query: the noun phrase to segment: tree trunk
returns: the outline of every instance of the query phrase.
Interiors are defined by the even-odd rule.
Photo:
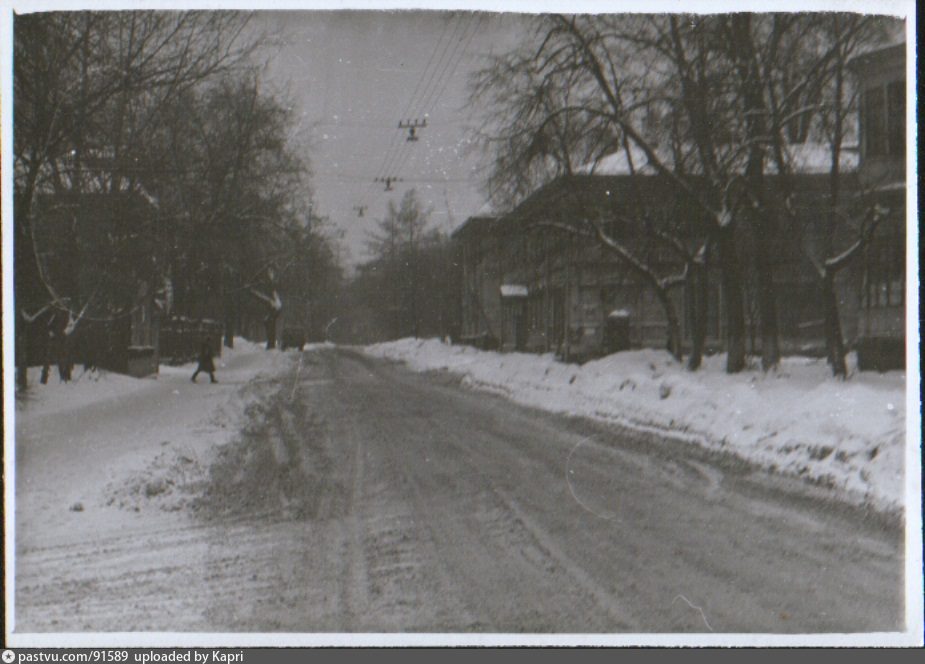
[[[844,378],[847,374],[847,368],[845,360],[845,348],[840,319],[835,281],[835,274],[827,270],[822,280],[826,342],[829,364],[831,365],[834,376]]]
[[[279,312],[273,309],[265,318],[265,329],[267,337],[266,344],[266,349],[269,350],[276,348],[277,328],[277,321],[279,316]]]
[[[16,385],[19,390],[25,390],[28,386],[28,365],[26,345],[27,342],[26,323],[18,312],[15,318],[14,342],[15,346]]]
[[[28,341],[27,324],[21,314],[22,308],[26,303],[23,292],[27,285],[27,266],[34,263],[32,252],[30,226],[31,209],[38,176],[38,168],[32,167],[27,175],[24,191],[16,192],[14,208],[14,300],[17,310],[14,320],[14,356],[16,368],[16,384],[18,389],[25,390],[28,386],[28,358],[27,345]]]
[[[693,260],[691,267],[689,286],[691,309],[692,352],[686,365],[690,371],[695,371],[701,367],[706,337],[707,310],[708,304],[708,292],[707,271],[705,265]]]
[[[52,334],[46,333],[44,339],[43,360],[43,364],[41,372],[40,382],[42,385],[46,385],[50,377],[51,366],[52,362],[53,340]]]
[[[72,377],[73,364],[72,355],[72,337],[68,334],[58,334],[58,345],[59,361],[58,366],[60,379],[66,383],[70,381]]]
[[[733,46],[740,76],[742,98],[746,120],[745,124],[749,145],[745,175],[756,209],[753,220],[755,236],[755,265],[757,277],[757,291],[760,332],[762,344],[762,368],[766,371],[778,365],[780,357],[775,289],[773,281],[773,266],[770,257],[773,239],[772,219],[765,203],[764,156],[764,142],[768,134],[766,119],[767,113],[762,86],[762,78],[752,30],[751,16],[745,13],[732,15]]]
[[[719,229],[717,241],[722,277],[722,283],[725,305],[727,360],[726,373],[737,373],[745,369],[745,327],[744,302],[741,269],[738,262],[734,238],[734,226],[727,226]]]
[[[666,316],[667,326],[667,349],[676,360],[683,362],[683,355],[681,345],[681,341],[680,322],[674,304],[671,299],[670,292],[662,287],[656,287],[655,292],[662,306]]]
[[[835,72],[835,106],[831,161],[829,177],[829,213],[826,223],[823,244],[824,256],[830,256],[833,248],[840,194],[840,157],[845,115],[842,104],[844,80],[844,58],[839,48]],[[844,341],[842,333],[835,282],[836,271],[825,268],[822,278],[822,291],[827,357],[834,376],[843,378],[847,376]],[[833,26],[836,32],[836,37],[841,37],[837,15],[833,15]]]
[[[236,330],[237,311],[235,295],[226,293],[224,297],[224,328],[223,343],[225,347],[234,349],[234,337]]]
[[[764,213],[759,213],[755,224],[757,237],[756,250],[756,259],[758,308],[760,326],[762,361],[762,370],[767,371],[777,366],[780,360],[779,334],[776,301],[776,291],[773,280],[773,268],[770,258],[770,246],[772,239],[769,229],[770,224],[764,217]]]

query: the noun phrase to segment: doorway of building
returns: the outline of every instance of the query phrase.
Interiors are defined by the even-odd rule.
[[[520,300],[513,303],[512,313],[513,333],[516,351],[525,351],[527,343],[527,328],[526,301]]]

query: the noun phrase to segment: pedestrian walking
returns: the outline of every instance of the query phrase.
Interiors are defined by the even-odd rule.
[[[198,360],[198,365],[196,370],[190,380],[195,383],[199,372],[205,372],[209,374],[212,383],[217,383],[214,373],[215,371],[211,341],[211,337],[206,337],[202,344]]]

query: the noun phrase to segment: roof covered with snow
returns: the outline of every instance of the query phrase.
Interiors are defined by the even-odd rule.
[[[906,43],[904,34],[901,31],[888,39],[887,43],[871,47],[863,50],[852,58],[849,62],[849,66],[855,68],[861,67],[861,68],[887,62],[900,61],[905,60],[906,50]]]
[[[500,287],[500,292],[502,297],[526,297],[528,294],[528,290],[526,286],[517,284],[502,284]]]
[[[649,175],[655,174],[656,170],[643,150],[634,144],[628,151],[623,149],[605,156],[598,160],[581,165],[576,172],[581,174],[615,176],[629,175],[633,173]],[[790,144],[787,149],[792,172],[796,174],[821,174],[828,173],[831,167],[832,152],[830,144],[815,142],[807,142],[800,144]],[[858,168],[858,149],[856,145],[844,145],[839,156],[839,164],[841,172],[852,172]],[[662,149],[657,149],[657,158],[670,167],[674,159]],[[768,157],[766,172],[774,175],[778,170],[773,161]]]
[[[830,172],[832,163],[832,150],[829,144],[807,142],[807,143],[791,145],[788,150],[793,172],[799,174],[822,174]],[[857,169],[859,161],[858,145],[844,145],[841,150],[839,156],[839,171],[844,172],[852,172]],[[768,173],[777,173],[776,164],[770,163],[768,169]]]
[[[474,232],[478,233],[490,229],[496,221],[496,217],[486,216],[471,216],[451,232],[451,236],[457,238],[467,235]]]

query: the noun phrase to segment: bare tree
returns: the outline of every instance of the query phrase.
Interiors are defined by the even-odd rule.
[[[784,203],[776,208],[791,224],[790,231],[796,236],[818,282],[821,296],[827,359],[835,376],[847,376],[846,348],[839,311],[836,278],[862,252],[889,211],[879,205],[860,210],[842,195],[848,175],[842,170],[846,143],[856,137],[851,121],[858,109],[858,92],[850,82],[848,61],[864,47],[884,41],[890,24],[874,16],[832,13],[790,19],[802,23],[801,33],[778,46],[783,52],[777,78],[769,80],[769,106],[771,162],[779,176]],[[802,139],[819,138],[828,149],[829,172],[828,193],[824,214],[813,220],[800,219],[794,201],[798,196],[794,166],[785,149],[786,143]],[[788,105],[778,102],[788,96],[798,97],[799,101]],[[809,33],[814,39],[802,38]],[[775,23],[784,18],[775,16]]]
[[[267,275],[274,270],[278,276],[295,258],[296,244],[290,241],[311,225],[310,202],[307,218],[301,200],[311,200],[307,164],[289,140],[293,117],[283,101],[263,91],[254,72],[239,72],[199,91],[187,94],[164,120],[160,140],[147,157],[150,163],[141,165],[142,178],[175,213],[164,226],[167,254],[164,258],[176,280],[178,307],[194,313],[207,285],[222,301],[225,344],[232,344],[237,322],[244,305],[241,297],[248,292],[264,304],[272,303],[264,318],[273,322],[282,314],[281,294],[273,295],[274,281]]]
[[[745,276],[750,273],[754,278],[763,367],[770,370],[779,362],[780,352],[774,272],[785,205],[769,184],[769,168],[773,167],[775,182],[785,177],[791,143],[806,141],[820,108],[820,97],[838,71],[831,65],[852,53],[849,40],[823,40],[818,16],[729,14],[708,16],[646,15],[545,16],[536,20],[532,46],[500,59],[479,76],[473,91],[493,106],[497,128],[483,143],[494,150],[493,191],[502,190],[497,182],[514,183],[506,191],[514,194],[572,169],[572,160],[626,145],[641,154],[643,165],[686,201],[703,240],[687,248],[690,257],[709,244],[719,267],[724,304],[728,372],[745,368]],[[750,237],[749,253],[742,253],[742,237]],[[549,137],[561,139],[550,148]]]
[[[574,163],[595,163],[606,154],[624,150],[631,178],[636,177],[635,157],[641,144],[645,162],[662,148],[642,136],[647,132],[624,116],[624,102],[619,97],[619,86],[612,86],[604,73],[604,66],[580,27],[566,17],[550,17],[537,21],[538,47],[524,49],[500,58],[478,74],[473,86],[474,96],[488,102],[496,114],[480,139],[494,158],[490,190],[496,200],[506,196],[508,205],[544,180],[575,173]],[[575,209],[582,212],[570,223],[557,222],[539,224],[596,239],[599,246],[639,277],[655,294],[664,311],[668,333],[667,347],[680,360],[681,354],[680,321],[669,291],[685,283],[689,274],[700,265],[697,248],[687,248],[675,225],[658,228],[648,218],[646,202],[639,196],[632,196],[625,209],[588,212],[578,194],[571,197]],[[646,237],[664,244],[681,259],[682,271],[665,275],[649,263],[637,244]],[[608,231],[618,219],[644,237],[620,237]],[[664,172],[672,172],[686,197],[695,192],[681,177],[659,161]],[[703,344],[699,337],[690,367],[699,367]],[[627,112],[635,118],[644,105]]]
[[[16,16],[14,27],[14,87],[16,106],[14,129],[14,208],[17,302],[33,308],[47,302],[79,321],[99,303],[63,298],[47,277],[41,249],[36,247],[33,208],[38,193],[122,192],[133,190],[132,175],[125,175],[137,156],[138,138],[176,97],[201,82],[237,66],[256,45],[244,38],[246,16],[224,12],[137,12],[71,13],[59,12]],[[22,320],[17,320],[18,385],[25,386],[25,349]]]

